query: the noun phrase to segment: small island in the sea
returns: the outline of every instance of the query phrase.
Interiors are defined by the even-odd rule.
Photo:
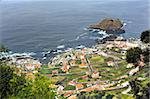
[[[101,30],[106,31],[106,33],[112,34],[115,33],[116,34],[121,33],[125,33],[125,31],[121,28],[123,27],[123,23],[120,19],[116,19],[106,18],[107,19],[103,19],[100,23],[91,25],[88,27],[92,29],[97,29]]]

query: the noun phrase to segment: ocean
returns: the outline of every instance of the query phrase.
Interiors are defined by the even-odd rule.
[[[79,45],[83,45],[89,47],[95,44],[95,39],[103,37],[105,35],[99,33],[95,34],[88,31],[85,29],[91,24],[97,23],[106,18],[118,18],[122,20],[122,21],[126,23],[125,29],[126,33],[120,35],[126,38],[132,37],[139,38],[142,31],[149,29],[149,0],[19,0],[9,0],[1,0],[0,3],[0,42],[6,46],[14,52],[30,52],[41,53],[45,51],[49,51],[51,49],[55,49],[60,48],[57,46],[63,46],[66,48],[75,47]]]

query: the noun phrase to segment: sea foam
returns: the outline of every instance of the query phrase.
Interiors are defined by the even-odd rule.
[[[66,46],[64,45],[61,45],[57,46],[57,49],[62,49]]]

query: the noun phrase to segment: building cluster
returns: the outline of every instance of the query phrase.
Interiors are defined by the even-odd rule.
[[[49,69],[50,68],[54,68],[58,67],[58,69],[56,69],[52,70],[51,75],[59,75],[59,70],[64,71],[60,73],[64,74],[68,74],[72,72],[69,71],[74,67],[77,67],[82,69],[86,68],[90,71],[83,72],[86,73],[78,78],[74,79],[73,79],[67,83],[67,86],[74,86],[76,90],[71,90],[65,91],[63,86],[60,84],[52,84],[48,87],[53,88],[57,88],[57,93],[58,95],[62,95],[62,93],[65,97],[69,97],[69,99],[75,98],[77,96],[73,94],[75,93],[82,92],[90,92],[96,90],[113,90],[126,87],[129,86],[129,82],[117,84],[122,80],[122,79],[126,79],[130,76],[134,76],[140,69],[140,67],[145,66],[142,54],[141,56],[141,60],[138,64],[138,66],[134,66],[136,65],[131,63],[127,64],[126,69],[131,69],[126,75],[122,75],[118,78],[114,78],[116,81],[109,82],[105,81],[102,83],[100,83],[99,78],[101,78],[101,72],[97,71],[92,68],[92,63],[90,59],[93,57],[98,56],[102,56],[106,58],[106,59],[111,58],[113,59],[105,61],[108,67],[111,67],[118,66],[117,60],[118,62],[120,58],[119,58],[114,55],[111,54],[113,48],[117,52],[119,48],[120,52],[120,54],[125,56],[126,51],[130,48],[137,47],[144,49],[146,47],[140,41],[136,40],[125,40],[125,39],[121,37],[117,37],[116,39],[105,42],[107,43],[97,45],[90,48],[85,48],[87,47],[82,48],[74,49],[67,50],[65,53],[59,54],[52,58],[48,64]],[[4,55],[0,56],[0,60],[4,61],[11,65],[12,66],[14,66],[19,69],[19,72],[21,72],[25,73],[28,77],[33,78],[33,74],[38,72],[38,69],[41,68],[41,62],[37,60],[28,55],[10,54],[12,55]],[[84,80],[88,82],[79,82],[78,79],[80,78]],[[88,81],[89,79],[91,80],[92,78],[92,81]],[[114,86],[116,83],[117,85],[118,86]]]
[[[118,66],[118,63],[114,61],[115,59],[119,59],[114,55],[113,56],[111,52],[115,52],[110,50],[112,49],[115,48],[120,50],[120,52],[119,53],[124,56],[127,50],[134,47],[139,47],[142,49],[146,48],[145,47],[140,41],[136,40],[125,40],[125,39],[121,37],[117,37],[116,39],[109,41],[108,41],[104,44],[100,44],[92,47],[90,48],[73,49],[70,50],[62,54],[60,54],[54,57],[49,64],[49,66],[54,67],[59,65],[62,71],[69,73],[69,71],[72,67],[77,66],[80,68],[88,68],[92,67],[90,63],[89,59],[94,56],[103,56],[107,58],[108,58],[112,57],[113,59],[114,60],[110,60],[106,61],[107,66],[113,67],[114,66]],[[91,73],[90,70],[85,73],[86,75],[79,77],[88,82],[78,82],[77,79],[73,79],[72,81],[69,81],[67,85],[75,86],[75,90],[70,90],[66,91],[64,90],[64,86],[59,85],[57,92],[60,92],[57,94],[62,94],[66,97],[72,98],[70,97],[76,97],[75,93],[82,92],[90,92],[96,90],[114,90],[126,87],[130,87],[128,82],[124,82],[124,83],[121,82],[122,80],[135,75],[136,73],[140,71],[140,67],[144,66],[145,65],[143,61],[140,61],[137,67],[134,64],[130,63],[126,65],[126,69],[129,69],[128,73],[125,75],[121,75],[120,77],[116,78],[113,79],[117,81],[116,82],[114,81],[108,83],[108,82],[103,83],[103,84],[98,82],[98,79],[101,78],[101,75],[99,71],[94,71],[94,69]],[[87,80],[90,79],[95,79],[96,82],[90,81]],[[141,56],[141,60],[143,60],[143,56]],[[117,86],[115,86],[113,85],[117,84]],[[115,50],[116,52],[119,50]],[[104,47],[104,51],[103,49]],[[109,50],[107,50],[108,48]]]
[[[85,48],[76,50],[73,49],[67,52],[60,55],[55,56],[51,61],[49,64],[49,66],[54,66],[59,65],[61,66],[61,70],[65,72],[68,72],[71,67],[78,66],[80,68],[87,68],[89,64],[88,64],[87,60],[87,56],[90,55],[92,55],[94,52],[92,48]]]
[[[28,55],[24,54],[6,54],[2,56],[1,54],[1,61],[2,61],[8,64],[8,65],[13,66],[18,70],[17,73],[17,74],[22,73],[26,74],[28,76],[32,76],[32,74],[37,73],[39,68],[40,68],[42,64],[41,65],[40,61],[35,59]]]
[[[121,49],[122,52],[127,50],[131,48],[137,47],[141,47],[139,48],[143,49],[147,47],[138,39],[136,40],[129,39],[127,40],[122,37],[117,37],[116,39],[108,41],[104,44],[100,44],[104,46],[103,47],[107,48],[108,49],[117,48]]]

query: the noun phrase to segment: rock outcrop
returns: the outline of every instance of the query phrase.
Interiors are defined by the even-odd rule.
[[[89,28],[94,29],[98,29],[106,31],[106,33],[114,34],[115,33],[124,33],[125,31],[121,28],[123,27],[123,23],[118,19],[105,19],[100,22],[101,23],[90,25]]]

